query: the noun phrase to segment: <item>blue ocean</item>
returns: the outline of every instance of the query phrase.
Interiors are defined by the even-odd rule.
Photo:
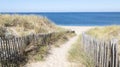
[[[81,25],[86,26],[92,26],[97,25],[97,26],[112,25],[119,25],[120,23],[120,12],[45,12],[47,13],[41,12],[42,13],[36,12],[38,13],[32,12],[34,13],[16,13],[19,14],[31,15],[32,14],[40,16],[43,15],[41,16],[45,16],[55,23],[59,25],[72,25],[76,26],[75,25],[79,26],[83,26]],[[11,14],[17,14],[15,13],[8,13]]]

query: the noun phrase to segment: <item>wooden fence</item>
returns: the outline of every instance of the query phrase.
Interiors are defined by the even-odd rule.
[[[41,34],[42,33],[36,34],[32,34],[27,36],[21,37],[9,36],[11,37],[0,37],[0,67],[21,67],[19,66],[23,63],[25,64],[27,61],[27,55],[25,54],[30,54],[30,52],[32,53],[31,51],[35,51],[33,53],[34,53],[38,52],[40,47],[46,45],[49,47],[48,51],[50,48],[50,44],[52,44],[52,42],[50,41],[56,40],[54,38],[56,35],[57,34],[61,32],[51,32],[53,33]],[[75,33],[72,31],[62,31],[65,33]]]
[[[19,67],[21,63],[25,62],[26,60],[26,56],[24,54],[26,48],[32,41],[33,44],[37,43],[40,39],[42,39],[41,43],[44,44],[45,44],[46,40],[45,42],[45,38],[49,36],[49,37],[54,33],[51,33],[47,34],[40,34],[34,35],[34,34],[23,37],[11,37],[13,38],[0,37],[0,64],[1,62],[0,67]],[[39,48],[39,46],[35,47],[38,48]],[[28,52],[30,50],[29,48]]]
[[[82,42],[83,46],[82,44],[85,54],[92,60],[95,67],[119,67],[120,66],[119,63],[118,46],[117,41],[116,39],[108,41],[102,40],[98,40],[86,34],[82,34]]]

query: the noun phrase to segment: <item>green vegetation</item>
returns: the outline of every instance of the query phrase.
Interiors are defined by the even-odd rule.
[[[78,64],[76,65],[79,67],[94,67],[93,64],[92,60],[86,56],[86,55],[83,50],[81,40],[81,36],[79,36],[78,40],[74,43],[69,51],[68,60],[72,63]]]
[[[33,50],[34,54],[33,52],[34,55],[29,54],[29,58],[28,56],[29,59],[29,62],[38,61],[44,61],[46,56],[47,56],[49,47],[45,45],[41,45],[37,53],[36,54]]]

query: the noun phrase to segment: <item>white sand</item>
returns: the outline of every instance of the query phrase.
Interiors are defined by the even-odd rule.
[[[73,64],[68,62],[67,58],[68,52],[71,47],[71,46],[77,39],[79,34],[90,29],[90,28],[94,28],[95,27],[91,27],[81,26],[83,27],[77,26],[60,26],[67,29],[69,29],[74,30],[77,34],[78,35],[72,38],[67,42],[64,44],[62,44],[59,48],[55,48],[51,49],[50,53],[51,53],[46,59],[45,61],[41,62],[36,62],[28,64],[27,63],[27,67],[77,67],[73,65],[75,64]]]

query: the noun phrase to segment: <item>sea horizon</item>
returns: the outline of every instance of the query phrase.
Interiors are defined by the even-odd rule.
[[[54,23],[58,25],[67,26],[103,26],[116,25],[120,25],[120,12],[0,12],[0,14],[14,14],[27,15],[31,15],[44,16],[46,17]]]

